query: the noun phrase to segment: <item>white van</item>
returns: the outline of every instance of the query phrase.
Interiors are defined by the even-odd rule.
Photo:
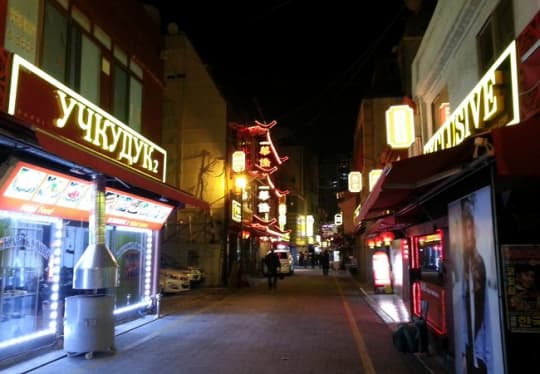
[[[280,273],[286,275],[292,275],[294,272],[294,264],[293,257],[291,251],[287,248],[288,249],[282,248],[277,249],[273,249],[280,259],[281,266],[280,269]],[[263,276],[267,276],[268,273],[266,264],[263,257],[262,262]],[[267,254],[271,252],[268,250]]]

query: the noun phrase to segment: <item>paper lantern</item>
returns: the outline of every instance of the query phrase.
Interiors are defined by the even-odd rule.
[[[390,244],[395,237],[394,233],[390,231],[386,232],[384,232],[381,234],[382,242],[383,240],[384,245],[390,245]]]

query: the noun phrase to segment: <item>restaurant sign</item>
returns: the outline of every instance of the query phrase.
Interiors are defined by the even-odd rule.
[[[166,151],[108,113],[19,56],[14,54],[12,67],[8,109],[8,113],[23,121],[32,125],[34,130],[44,132],[59,139],[68,144],[121,165],[135,171],[163,182],[165,181]]]
[[[468,137],[478,132],[489,128],[506,126],[515,124],[519,122],[518,84],[517,75],[516,50],[515,42],[512,42],[473,89],[444,123],[424,145],[424,153],[430,153],[453,147],[461,143]]]

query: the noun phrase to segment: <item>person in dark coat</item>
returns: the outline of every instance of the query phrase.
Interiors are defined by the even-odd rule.
[[[274,252],[273,248],[265,257],[265,263],[267,267],[268,287],[270,289],[276,289],[277,285],[278,274],[281,267],[281,263],[278,255]]]
[[[328,275],[329,271],[330,261],[330,256],[328,250],[325,249],[321,254],[320,259],[320,263],[323,270],[323,274],[326,275]]]

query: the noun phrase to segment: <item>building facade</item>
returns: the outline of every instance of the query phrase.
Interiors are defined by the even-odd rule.
[[[537,241],[538,211],[534,192],[539,183],[539,169],[532,161],[538,154],[528,139],[535,139],[538,134],[538,114],[540,107],[536,86],[538,79],[538,3],[502,0],[498,1],[476,1],[438,2],[427,30],[411,67],[417,141],[408,150],[410,158],[386,163],[381,176],[360,209],[359,220],[367,223],[364,234],[379,237],[382,231],[393,233],[389,246],[400,251],[403,261],[405,285],[410,288],[412,314],[425,317],[429,328],[430,349],[444,357],[449,372],[461,373],[478,372],[490,373],[517,372],[539,364],[531,349],[539,340],[536,281],[523,286],[521,282],[524,271],[533,278],[539,275]]]
[[[0,359],[62,341],[68,353],[84,353],[92,355],[93,351],[114,349],[114,325],[153,311],[159,299],[158,276],[162,228],[175,209],[190,205],[206,211],[210,207],[205,201],[166,183],[167,152],[161,145],[161,120],[164,83],[159,25],[138,2],[130,0],[92,2],[61,0],[23,1],[0,1],[0,18],[2,82],[0,117],[0,141],[2,169],[0,208],[1,225],[0,274]],[[81,310],[98,321],[95,340],[87,339],[79,318]]]

